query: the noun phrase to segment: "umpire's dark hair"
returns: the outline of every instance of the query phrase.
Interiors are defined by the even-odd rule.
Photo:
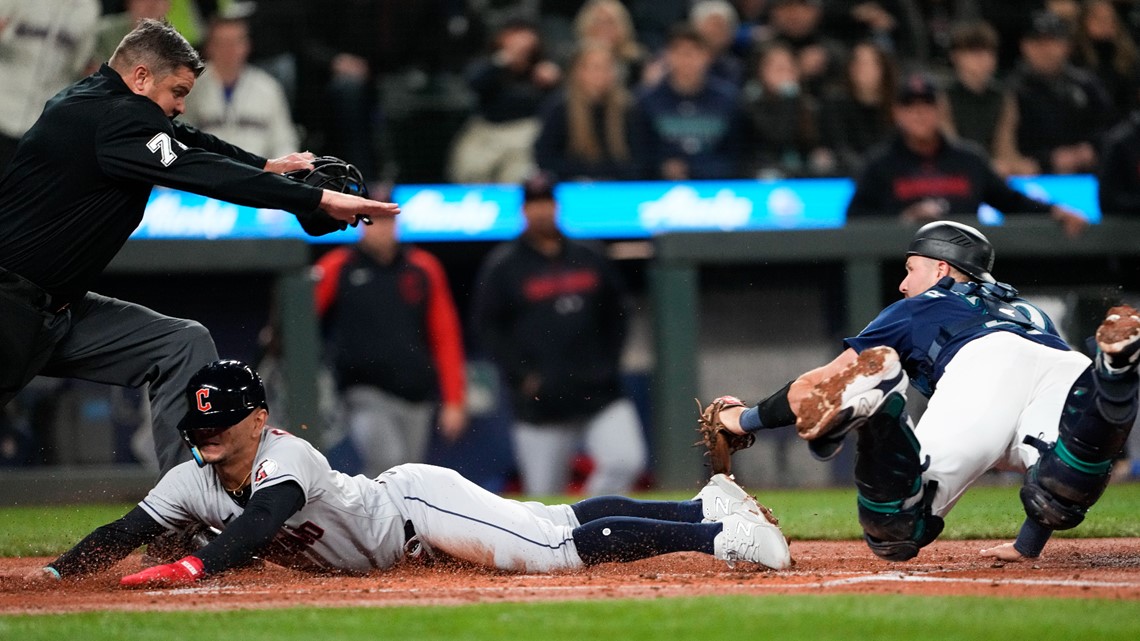
[[[130,32],[124,37],[111,57],[109,65],[118,71],[123,72],[140,64],[146,65],[156,76],[166,76],[181,67],[189,68],[197,78],[206,66],[195,49],[169,22],[150,19],[144,19]]]

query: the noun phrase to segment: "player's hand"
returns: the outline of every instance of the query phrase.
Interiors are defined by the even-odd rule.
[[[444,404],[441,409],[438,420],[440,430],[445,439],[449,443],[455,442],[460,437],[467,427],[468,419],[466,410],[462,404]]]
[[[986,557],[993,558],[998,561],[1007,562],[1021,562],[1025,557],[1019,552],[1018,552],[1012,543],[1006,543],[990,548],[982,549],[980,552],[981,556]]]
[[[184,585],[190,584],[202,577],[204,573],[203,562],[195,556],[191,555],[169,564],[154,566],[137,573],[123,577],[120,581],[120,585],[126,587],[154,587]]]
[[[1050,211],[1051,218],[1061,225],[1063,232],[1070,238],[1075,238],[1081,235],[1089,226],[1089,222],[1084,216],[1077,212],[1061,206],[1054,205]]]
[[[400,209],[397,204],[373,200],[353,195],[325,189],[323,193],[319,207],[330,216],[338,220],[351,224],[356,224],[358,217],[391,216],[399,214]]]
[[[313,153],[306,151],[304,152],[296,152],[274,159],[267,160],[264,170],[273,173],[283,174],[289,171],[293,171],[301,169],[313,169],[312,160],[316,157]]]

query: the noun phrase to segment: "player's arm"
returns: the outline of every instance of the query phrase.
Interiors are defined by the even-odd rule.
[[[215,539],[202,549],[173,563],[153,567],[122,578],[121,585],[129,587],[184,584],[193,582],[209,574],[221,572],[247,562],[270,543],[288,519],[305,505],[305,496],[301,486],[293,481],[285,481],[254,493],[242,514],[226,527]]]
[[[137,506],[120,519],[97,528],[71,549],[44,567],[40,573],[43,578],[55,578],[80,576],[105,570],[124,558],[134,550],[147,543],[166,531],[165,527],[140,507]]]
[[[189,147],[194,147],[222,155],[247,165],[258,168],[264,168],[268,159],[253,154],[212,135],[202,131],[191,125],[174,120],[173,125],[175,138]]]
[[[794,425],[797,418],[796,411],[818,383],[842,371],[859,356],[854,349],[848,348],[829,363],[804,373],[774,394],[750,408],[740,407],[727,407],[721,411],[720,418],[729,431],[739,434],[751,433],[756,431]]]

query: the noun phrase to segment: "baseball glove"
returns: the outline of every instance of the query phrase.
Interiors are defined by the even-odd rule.
[[[743,402],[732,396],[721,396],[704,408],[699,400],[695,398],[699,413],[697,430],[702,439],[693,445],[705,445],[710,461],[710,466],[713,474],[731,474],[731,455],[738,450],[745,449],[753,445],[756,437],[751,434],[737,434],[728,430],[720,419],[720,412],[729,407],[746,407]]]
[[[313,169],[303,169],[291,171],[284,174],[288,178],[320,188],[364,197],[368,197],[368,190],[361,173],[357,167],[341,159],[331,156],[319,156],[312,161]],[[306,233],[312,236],[318,236],[346,229],[348,224],[332,217],[323,211],[317,210],[304,215],[298,215],[298,219]],[[358,216],[357,221],[372,224],[371,219],[366,216]]]

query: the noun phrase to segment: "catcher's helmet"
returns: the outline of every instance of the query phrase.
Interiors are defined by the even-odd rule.
[[[352,164],[333,156],[319,156],[312,160],[313,169],[303,169],[286,172],[287,177],[309,184],[316,187],[366,197],[368,196],[368,190],[362,175],[358,168]]]
[[[978,281],[990,283],[996,282],[991,274],[995,258],[993,247],[986,237],[976,229],[967,225],[950,221],[937,221],[925,225],[917,230],[908,248],[906,256],[917,255],[944,261],[955,267]]]
[[[198,464],[204,464],[189,431],[201,429],[227,429],[238,423],[258,408],[268,409],[264,387],[259,375],[249,366],[237,360],[219,360],[203,367],[191,377],[186,387],[187,411],[178,425],[178,429]]]

